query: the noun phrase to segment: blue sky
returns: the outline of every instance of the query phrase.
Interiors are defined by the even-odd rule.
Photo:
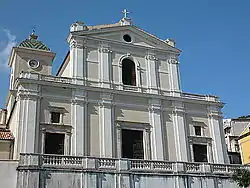
[[[0,107],[4,107],[5,100],[8,88],[9,70],[5,67],[9,52],[12,46],[19,43],[29,35],[34,27],[36,27],[36,32],[41,40],[55,52],[57,53],[53,68],[54,72],[58,69],[68,49],[66,38],[68,34],[70,24],[78,20],[84,22],[88,25],[92,25],[117,22],[122,16],[121,11],[125,8],[130,11],[129,17],[131,17],[134,24],[163,39],[172,38],[176,40],[178,46],[183,52],[180,58],[180,63],[182,86],[182,90],[186,92],[205,94],[214,94],[220,96],[222,101],[226,103],[223,111],[225,117],[235,117],[250,114],[249,110],[250,102],[249,97],[250,89],[249,85],[250,51],[250,0],[244,0],[239,1],[223,0],[177,0],[173,1],[159,0],[150,1],[128,0],[83,1],[73,0],[69,1],[63,0],[49,0],[37,1],[25,0],[19,1],[15,0],[0,0],[0,81],[1,79]]]

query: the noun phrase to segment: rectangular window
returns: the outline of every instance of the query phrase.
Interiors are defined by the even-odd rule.
[[[193,144],[194,160],[194,162],[208,162],[207,155],[207,146],[205,145],[197,144]]]
[[[62,115],[58,112],[51,112],[51,123],[60,123],[60,115]]]
[[[197,136],[201,136],[201,126],[194,126],[195,134]]]
[[[240,151],[239,144],[235,144],[235,152],[239,152]]]
[[[64,153],[64,144],[65,134],[51,133],[46,133],[45,140],[45,154],[54,154],[63,155]]]
[[[122,131],[122,158],[143,159],[144,159],[143,139],[143,131],[124,129]]]
[[[225,135],[226,134],[230,134],[231,128],[232,127],[226,127],[224,130]]]

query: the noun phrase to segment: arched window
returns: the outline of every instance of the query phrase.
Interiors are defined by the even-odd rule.
[[[136,80],[135,63],[131,60],[126,58],[122,60],[122,80],[123,84],[127,85],[131,85],[135,86],[136,84]]]

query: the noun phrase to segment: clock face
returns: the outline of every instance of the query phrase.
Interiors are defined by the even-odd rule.
[[[35,69],[39,67],[39,62],[37,60],[31,59],[33,60],[29,60],[28,65],[33,69]]]

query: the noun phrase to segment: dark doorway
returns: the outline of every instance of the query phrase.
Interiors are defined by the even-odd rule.
[[[193,144],[194,160],[196,162],[208,162],[207,157],[207,146],[205,145],[197,144]]]
[[[63,155],[64,153],[64,142],[65,136],[64,134],[52,133],[46,133],[45,144],[45,154],[54,154]]]
[[[123,129],[122,132],[122,158],[142,159],[144,159],[143,141],[143,131],[131,130],[127,129]]]
[[[136,77],[135,66],[134,62],[129,59],[124,59],[122,62],[122,80],[123,84],[127,85],[131,85],[135,86],[136,84]]]

